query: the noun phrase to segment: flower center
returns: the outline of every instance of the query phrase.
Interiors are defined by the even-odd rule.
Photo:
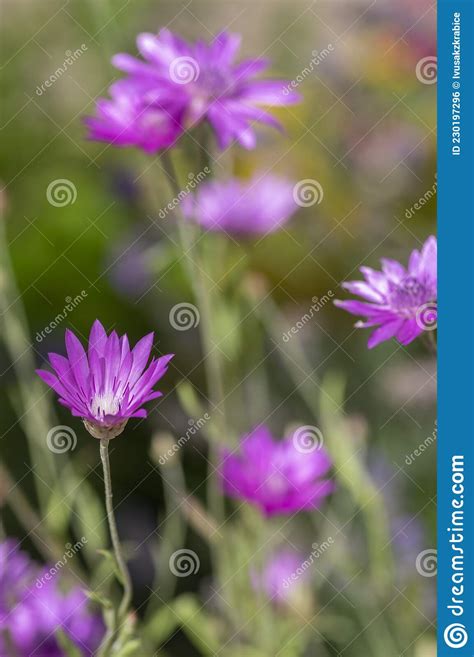
[[[120,399],[111,392],[102,394],[98,394],[93,397],[91,401],[91,412],[97,419],[102,420],[107,415],[116,415],[120,410]]]
[[[288,483],[284,476],[278,472],[271,474],[265,483],[265,487],[268,493],[278,495],[286,491],[288,487]]]
[[[415,311],[424,303],[429,302],[429,290],[419,280],[409,275],[398,284],[391,284],[389,293],[390,305],[403,314]]]

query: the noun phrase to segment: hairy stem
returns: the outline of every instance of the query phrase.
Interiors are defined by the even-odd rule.
[[[109,439],[100,439],[100,454],[103,467],[105,491],[105,499],[108,523],[115,557],[118,569],[121,577],[123,588],[123,597],[118,612],[118,622],[121,623],[124,619],[130,606],[132,595],[132,587],[130,575],[123,555],[115,519],[113,504],[113,497],[110,466],[108,447]]]

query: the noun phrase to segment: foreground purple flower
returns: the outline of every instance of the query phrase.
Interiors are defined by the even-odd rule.
[[[367,347],[372,348],[384,341],[394,337],[403,345],[409,344],[424,331],[436,329],[437,309],[437,242],[435,237],[431,236],[426,241],[421,251],[415,250],[411,254],[407,269],[397,261],[382,258],[382,273],[367,267],[360,268],[366,280],[349,282],[342,285],[349,291],[362,297],[364,301],[353,300],[333,302],[338,306],[353,314],[363,316],[367,320],[358,322],[355,327],[362,328],[378,326],[369,339]]]
[[[244,148],[254,148],[257,140],[251,123],[258,122],[278,127],[278,122],[269,114],[261,109],[259,105],[280,106],[292,104],[299,100],[298,94],[290,91],[285,80],[259,80],[254,78],[268,67],[269,62],[262,59],[247,59],[236,65],[234,60],[240,47],[240,36],[224,32],[219,34],[208,44],[201,40],[192,45],[166,29],[162,29],[158,35],[143,32],[137,39],[138,49],[145,61],[126,54],[116,54],[112,61],[114,65],[129,76],[119,88],[113,85],[111,89],[112,101],[99,100],[97,118],[87,120],[92,138],[110,142],[120,146],[134,145],[153,153],[174,141],[177,132],[206,119],[214,130],[220,148],[227,148],[235,138]]]
[[[307,509],[317,509],[325,497],[335,488],[331,481],[323,478],[331,468],[331,459],[322,447],[302,450],[294,436],[280,441],[274,440],[269,430],[264,426],[259,426],[242,439],[240,453],[236,454],[226,450],[223,454],[221,469],[222,484],[225,492],[230,496],[254,504],[267,516],[279,514],[287,514]]]
[[[67,358],[53,353],[49,355],[49,361],[55,373],[38,369],[39,376],[59,395],[59,402],[69,408],[74,416],[82,418],[88,431],[96,438],[113,438],[122,432],[128,420],[133,417],[143,418],[148,415],[142,405],[163,395],[152,388],[167,370],[169,361],[174,355],[167,355],[158,359],[154,359],[147,365],[153,344],[153,332],[140,340],[131,351],[127,335],[120,338],[114,330],[108,337],[100,321],[95,320],[90,334],[87,354],[75,335],[70,330],[66,331]]]
[[[285,179],[270,175],[263,177],[257,175],[251,180],[246,182],[235,179],[223,182],[215,181],[201,184],[197,192],[185,198],[182,205],[185,215],[196,221],[207,230],[224,232],[237,235],[260,235],[274,232],[287,222],[298,208],[293,196],[293,184]]]
[[[10,539],[0,543],[0,655],[16,657],[63,657],[64,653],[57,642],[56,634],[60,629],[66,634],[82,655],[89,657],[94,655],[105,629],[99,616],[90,613],[87,597],[79,587],[63,592],[63,577],[58,574],[53,577],[37,565],[24,553],[20,551],[16,542]]]

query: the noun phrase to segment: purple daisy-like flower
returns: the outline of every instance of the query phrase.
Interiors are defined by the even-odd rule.
[[[153,94],[149,84],[145,81],[121,80],[109,88],[111,99],[99,99],[96,104],[97,115],[93,117],[86,117],[85,122],[89,129],[89,135],[91,139],[107,142],[119,147],[137,146],[150,154],[171,146],[182,133],[182,108],[168,99],[163,105]]]
[[[256,175],[251,181],[241,181],[235,178],[224,182],[216,181],[201,184],[196,192],[186,197],[183,202],[183,211],[187,217],[194,220],[207,230],[224,232],[237,235],[260,235],[274,232],[287,222],[298,208],[293,196],[293,184],[285,179],[273,175],[261,176]]]
[[[17,543],[10,539],[0,543],[0,655],[20,657],[63,657],[64,653],[57,642],[56,635],[59,630],[63,631],[84,657],[92,657],[98,647],[104,631],[104,627],[99,615],[92,614],[89,608],[89,602],[84,592],[77,587],[70,588],[67,592],[63,591],[64,578],[57,575],[52,577],[49,571],[44,571],[25,554],[21,552]]]
[[[119,89],[125,94],[110,104],[105,101],[98,101],[99,121],[88,119],[92,138],[112,141],[118,145],[137,145],[149,152],[155,152],[163,147],[162,141],[166,135],[172,142],[177,135],[166,130],[166,122],[160,112],[167,114],[174,125],[188,127],[206,119],[214,130],[220,148],[226,148],[234,139],[247,149],[255,148],[256,136],[251,123],[256,122],[278,127],[279,123],[259,106],[285,106],[299,101],[299,96],[290,89],[286,81],[254,79],[270,65],[267,60],[257,58],[235,63],[235,58],[240,46],[240,36],[224,32],[220,33],[209,44],[201,40],[191,44],[164,28],[158,35],[143,33],[137,37],[137,47],[144,61],[127,54],[116,54],[111,62],[128,75],[127,84]],[[116,129],[121,126],[120,134],[129,135],[126,140],[120,138]],[[146,125],[146,135],[141,125]],[[133,102],[126,97],[133,96]]]
[[[368,347],[372,348],[384,341],[394,337],[403,345],[409,344],[424,331],[436,329],[437,309],[437,242],[435,236],[430,236],[420,251],[414,250],[411,254],[407,268],[395,260],[381,258],[382,272],[376,271],[368,267],[359,268],[366,280],[349,282],[342,284],[347,290],[362,297],[365,301],[351,300],[333,302],[338,306],[353,314],[362,316],[367,319],[356,323],[356,327],[361,328],[379,326],[369,338]]]
[[[142,338],[132,350],[126,335],[119,338],[115,330],[108,336],[102,324],[97,319],[93,324],[90,335],[87,354],[78,338],[68,329],[65,337],[67,357],[51,353],[48,359],[55,373],[44,370],[37,370],[38,375],[59,395],[59,402],[70,409],[73,415],[82,418],[89,433],[97,438],[113,438],[122,432],[128,420],[133,417],[143,418],[148,416],[143,404],[163,395],[153,389],[158,380],[166,373],[172,354],[153,360],[147,365],[153,344],[153,332]]]
[[[282,514],[288,514],[302,510],[319,508],[323,500],[334,488],[333,482],[324,478],[332,464],[327,452],[320,445],[312,449],[301,449],[296,438],[297,434],[280,441],[274,440],[268,428],[260,425],[242,439],[239,453],[235,454],[224,450],[220,472],[224,491],[231,497],[246,501],[256,506],[267,516]]]

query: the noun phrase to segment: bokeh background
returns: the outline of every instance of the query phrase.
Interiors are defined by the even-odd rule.
[[[222,1],[79,0],[38,2],[2,0],[2,144],[0,166],[6,252],[2,254],[1,384],[0,447],[3,459],[33,509],[54,511],[45,522],[60,543],[68,533],[81,536],[84,530],[76,501],[100,518],[102,485],[97,446],[77,423],[78,442],[73,452],[53,457],[59,474],[38,484],[36,475],[46,451],[44,412],[52,423],[71,425],[71,419],[41,390],[27,384],[31,362],[41,364],[49,351],[62,352],[65,327],[85,338],[95,318],[135,340],[150,330],[156,331],[156,352],[177,354],[163,387],[165,395],[145,422],[136,422],[113,450],[113,473],[120,535],[129,543],[136,605],[144,615],[147,599],[159,597],[162,605],[189,593],[210,619],[210,632],[230,639],[234,632],[225,629],[211,553],[190,510],[169,514],[178,503],[165,477],[192,492],[195,503],[205,505],[207,442],[199,432],[183,447],[164,475],[156,459],[164,445],[187,432],[193,417],[183,400],[191,389],[207,395],[197,328],[178,332],[168,321],[174,304],[194,301],[175,248],[176,232],[172,214],[161,220],[157,212],[172,197],[156,160],[86,140],[83,117],[93,112],[94,102],[118,75],[109,62],[113,52],[136,52],[135,34],[166,26],[189,39],[209,39],[223,28],[243,34],[243,56],[270,56],[273,74],[298,82],[303,103],[277,112],[286,129],[283,135],[262,129],[255,152],[234,148],[219,156],[215,166],[218,176],[270,170],[294,180],[316,179],[324,190],[320,201],[301,209],[284,230],[260,240],[228,243],[215,282],[223,300],[218,317],[233,433],[238,437],[265,416],[278,436],[290,423],[315,424],[296,386],[303,381],[307,395],[325,399],[328,385],[343,389],[347,442],[374,480],[392,536],[390,547],[395,556],[395,584],[381,593],[391,633],[397,637],[398,655],[434,656],[434,579],[418,573],[415,558],[435,545],[435,445],[409,463],[411,454],[430,436],[435,436],[435,360],[421,340],[405,348],[393,341],[368,351],[367,332],[354,329],[351,317],[327,302],[287,344],[283,337],[318,298],[346,298],[340,283],[356,278],[359,265],[378,266],[380,256],[404,261],[435,229],[436,188],[435,79],[420,72],[419,61],[436,56],[435,5],[429,1]],[[324,513],[339,538],[311,575],[314,610],[305,647],[291,654],[358,654],[367,654],[367,627],[376,610],[364,620],[357,618],[360,596],[371,596],[343,567],[349,552],[355,563],[353,574],[366,567],[368,550],[361,535],[362,513],[352,513],[348,490],[344,483]],[[181,622],[153,647],[173,656],[210,654]],[[160,553],[182,544],[199,554],[201,567],[193,577],[173,580]],[[18,537],[23,548],[40,560],[41,555],[8,502],[6,485],[0,487],[3,534]],[[57,208],[47,200],[47,187],[58,178],[71,181],[77,193],[74,202]],[[295,530],[302,553],[326,530],[306,519]],[[94,548],[103,546],[107,536],[102,525],[78,559],[88,568],[94,563]],[[82,301],[47,335],[43,331],[79,295]],[[42,86],[72,54],[73,60],[49,87]],[[29,327],[29,339],[22,338],[12,317]],[[76,491],[70,482],[73,470],[86,483]],[[72,493],[58,506],[58,489]],[[36,434],[36,448],[29,446],[28,435]],[[7,281],[10,263],[16,284]],[[35,416],[39,404],[49,409]]]

